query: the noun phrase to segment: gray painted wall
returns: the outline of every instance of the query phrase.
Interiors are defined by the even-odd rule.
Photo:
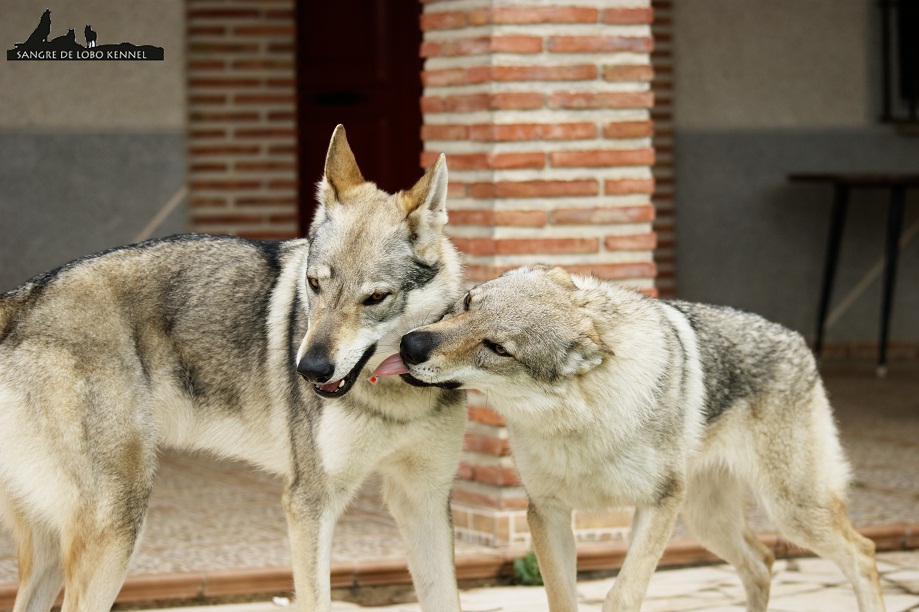
[[[728,304],[754,311],[813,336],[832,194],[830,187],[790,185],[787,173],[824,170],[919,171],[919,138],[904,136],[876,123],[879,95],[876,5],[868,0],[681,0],[675,4],[675,147],[677,238],[677,291],[680,298]],[[853,289],[882,257],[887,208],[886,194],[861,190],[854,194],[844,237],[834,305]],[[893,341],[919,342],[919,237],[907,246],[901,257],[891,334]],[[827,333],[827,342],[872,342],[877,341],[881,284],[878,278]],[[919,220],[919,192],[909,194],[905,227]]]
[[[0,133],[0,149],[4,154],[0,166],[0,237],[0,291],[15,287],[29,277],[83,255],[133,241],[185,181],[184,134],[162,133],[82,134],[24,133]],[[184,207],[180,205],[153,234],[159,236],[187,231]]]
[[[4,50],[25,39],[35,27],[44,8],[51,8],[52,38],[74,28],[81,45],[84,25],[91,24],[102,43],[127,41],[164,47],[164,62],[0,62],[0,168],[0,292],[12,288],[33,275],[83,255],[132,241],[186,183],[184,0],[89,0],[81,3],[27,0],[5,0],[0,28],[0,43]],[[152,235],[161,236],[188,230],[184,200]]]

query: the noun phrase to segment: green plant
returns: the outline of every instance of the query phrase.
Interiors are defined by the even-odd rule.
[[[539,586],[543,585],[543,581],[540,572],[536,556],[533,552],[529,552],[524,557],[520,558],[514,559],[513,563],[514,571],[514,579],[515,583],[528,586]]]

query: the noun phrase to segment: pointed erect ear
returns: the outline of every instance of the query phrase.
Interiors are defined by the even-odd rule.
[[[445,154],[441,154],[435,163],[411,189],[397,193],[398,203],[402,210],[408,227],[412,248],[417,258],[423,262],[433,264],[440,257],[443,238],[442,230],[447,221],[446,203],[447,189],[447,171]]]
[[[589,334],[580,336],[576,342],[571,346],[568,353],[563,359],[560,369],[561,376],[572,376],[586,373],[601,364],[604,358],[613,355],[612,351],[605,347],[592,329]]]
[[[334,190],[336,199],[341,200],[341,196],[353,188],[364,183],[365,181],[359,169],[352,151],[348,143],[343,125],[339,124],[335,129],[332,136],[326,158],[323,181]]]
[[[430,219],[438,228],[443,226],[447,221],[446,206],[448,179],[448,173],[445,154],[441,153],[436,162],[412,188],[399,194],[399,202],[406,217],[413,216],[417,213],[426,214],[430,213]]]
[[[534,264],[531,269],[540,271],[544,273],[547,279],[555,283],[561,288],[575,291],[577,287],[571,278],[571,275],[564,269],[558,266],[551,266],[544,264]]]

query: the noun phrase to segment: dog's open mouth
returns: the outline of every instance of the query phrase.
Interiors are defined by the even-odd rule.
[[[376,344],[372,344],[364,353],[358,361],[354,368],[342,379],[320,384],[313,383],[313,391],[322,397],[331,398],[340,397],[346,394],[353,386],[360,372],[374,353],[376,349]]]
[[[410,374],[407,373],[399,376],[405,382],[413,386],[420,387],[435,387],[445,389],[456,389],[461,387],[461,382],[449,381],[439,383],[428,383],[414,377]]]

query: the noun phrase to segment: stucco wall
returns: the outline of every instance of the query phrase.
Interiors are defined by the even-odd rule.
[[[5,0],[0,28],[0,42],[6,50],[29,37],[45,8],[51,8],[52,38],[74,28],[77,42],[84,44],[83,27],[89,23],[98,34],[98,44],[128,42],[164,47],[164,62],[52,62],[2,61],[0,68],[0,223],[0,291],[12,288],[30,276],[84,254],[132,241],[185,183],[185,37],[183,0],[92,0],[76,3]],[[176,208],[155,232],[155,237],[186,230],[187,224],[184,203]]]
[[[816,308],[832,194],[828,187],[790,185],[786,179],[789,172],[828,170],[915,171],[919,157],[919,138],[903,136],[890,127],[878,124],[880,58],[877,7],[868,0],[681,0],[674,4],[674,22],[677,248],[677,285],[680,298],[738,305],[784,323],[811,337],[815,328]],[[887,195],[868,191],[854,194],[844,238],[834,304],[849,292],[882,257]],[[894,341],[916,342],[919,338],[919,282],[919,242],[908,244],[901,259],[891,336]],[[881,284],[877,279],[827,333],[828,342],[876,342]],[[919,194],[909,194],[905,227],[919,218]]]

